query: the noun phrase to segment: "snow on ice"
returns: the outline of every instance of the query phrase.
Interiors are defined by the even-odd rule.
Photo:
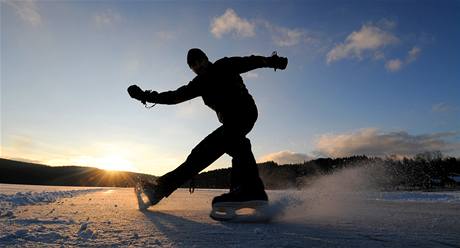
[[[9,203],[13,206],[31,205],[41,203],[48,203],[53,202],[60,198],[68,198],[73,197],[80,194],[85,194],[102,190],[100,189],[86,189],[84,190],[73,190],[63,191],[41,192],[18,192],[14,195],[0,194],[0,202]]]

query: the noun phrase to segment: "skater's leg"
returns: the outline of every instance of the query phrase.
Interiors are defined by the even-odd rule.
[[[245,111],[239,112],[227,120],[228,120],[224,125],[224,134],[226,142],[225,152],[232,157],[231,184],[231,191],[243,185],[248,188],[252,188],[255,190],[263,190],[264,188],[262,181],[259,176],[257,165],[251,149],[251,145],[250,141],[246,136],[252,129],[258,117],[257,109],[254,105]]]
[[[202,170],[214,162],[225,153],[224,140],[224,128],[222,126],[218,128],[199,143],[191,152],[191,153],[183,163],[177,168],[159,178],[159,182],[164,188],[164,193],[165,197],[169,196],[176,189],[199,173]]]
[[[264,190],[264,186],[262,181],[260,178],[256,161],[253,154],[251,150],[251,146],[249,138],[244,137],[235,137],[232,141],[228,143],[227,152],[232,158],[231,184],[232,186],[231,190],[234,190],[239,187],[242,187],[248,190],[252,190],[257,191]]]
[[[226,141],[227,146],[226,152],[233,157],[232,164],[232,186],[230,192],[216,197],[212,200],[213,209],[218,209],[221,207],[229,207],[231,208],[236,206],[243,207],[250,207],[251,203],[265,205],[268,203],[268,197],[264,189],[264,185],[259,175],[257,165],[251,149],[250,141],[246,137],[231,136],[234,138],[227,137]]]

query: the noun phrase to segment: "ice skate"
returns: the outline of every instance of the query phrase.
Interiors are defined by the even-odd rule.
[[[157,204],[164,196],[161,186],[159,184],[140,180],[136,183],[134,189],[140,210],[144,210],[153,205]]]
[[[210,216],[213,219],[218,221],[241,222],[265,222],[270,220],[270,216],[268,212],[268,198],[266,194],[263,190],[258,192],[252,192],[239,190],[235,190],[217,197],[213,198],[212,209]]]

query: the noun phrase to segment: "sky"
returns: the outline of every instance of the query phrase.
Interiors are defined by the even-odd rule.
[[[383,156],[413,156],[424,151],[439,151],[448,156],[460,156],[460,31],[460,1],[215,1],[167,1],[19,1],[1,0],[1,157],[54,165],[80,165],[161,175],[175,168],[184,161],[195,145],[220,125],[214,112],[198,98],[176,105],[158,105],[148,110],[128,96],[126,89],[130,84],[157,91],[173,90],[189,82],[195,76],[186,63],[187,50],[197,46],[206,52],[212,62],[226,56],[270,55],[274,51],[289,58],[288,68],[284,71],[261,68],[242,75],[258,106],[259,118],[249,136],[257,162],[272,160],[281,163],[295,163],[319,157],[336,157],[356,155]],[[206,169],[229,167],[232,160],[227,154]]]

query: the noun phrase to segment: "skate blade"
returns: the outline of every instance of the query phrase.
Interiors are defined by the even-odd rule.
[[[268,222],[271,220],[271,216],[268,210],[268,205],[266,201],[252,201],[251,203],[245,202],[243,206],[242,203],[232,203],[214,204],[213,208],[210,214],[211,218],[217,221],[233,222],[248,223],[255,223]]]
[[[268,206],[268,201],[258,200],[252,200],[254,201],[236,202],[219,202],[212,205],[213,208],[230,208],[235,209],[252,208],[254,209],[263,207]]]
[[[134,190],[136,197],[138,205],[139,210],[145,210],[147,209],[152,205],[149,200],[147,196],[143,193],[142,188],[138,187],[140,186],[136,186],[135,185]]]

